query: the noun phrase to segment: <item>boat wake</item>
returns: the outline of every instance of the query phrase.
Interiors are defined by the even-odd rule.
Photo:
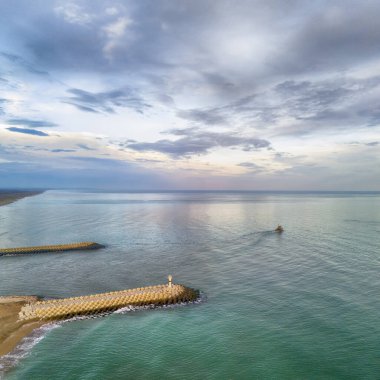
[[[240,246],[254,247],[260,245],[263,241],[271,236],[278,235],[278,233],[273,230],[269,230],[265,231],[257,231],[241,235],[237,238],[230,242],[233,243],[238,244],[240,249]]]

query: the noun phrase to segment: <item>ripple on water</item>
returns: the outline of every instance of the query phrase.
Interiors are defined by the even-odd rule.
[[[82,377],[124,379],[127,373],[130,378],[207,379],[233,378],[286,379],[301,378],[368,379],[377,378],[380,371],[378,356],[380,351],[379,250],[380,197],[326,195],[258,194],[102,194],[49,192],[14,204],[6,212],[6,225],[0,224],[0,241],[4,243],[45,243],[54,236],[70,241],[90,240],[108,244],[104,250],[97,252],[33,256],[21,261],[16,258],[2,258],[0,268],[0,294],[31,293],[54,297],[64,297],[162,283],[170,272],[179,283],[202,290],[207,296],[207,302],[195,307],[182,307],[113,315],[103,319],[78,321],[68,324],[31,349],[32,355],[25,357],[9,375],[9,379],[40,379],[42,374],[57,379]],[[279,222],[286,231],[280,235],[272,232]],[[0,218],[5,212],[0,208]]]

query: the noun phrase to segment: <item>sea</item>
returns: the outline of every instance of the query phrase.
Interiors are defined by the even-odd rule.
[[[0,247],[10,247],[92,241],[106,245],[101,250],[0,257],[0,295],[38,295],[49,298],[75,296],[166,283],[170,273],[173,281],[200,290],[202,297],[200,303],[150,310],[139,310],[96,318],[46,325],[24,340],[16,350],[0,359],[0,370],[5,380],[140,379],[380,379],[380,193],[256,192],[159,192],[109,193],[84,191],[47,191],[0,208]],[[273,231],[279,223],[285,228],[282,235]]]

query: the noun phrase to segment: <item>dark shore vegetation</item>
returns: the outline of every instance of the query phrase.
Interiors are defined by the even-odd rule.
[[[14,190],[1,190],[0,188],[0,206],[15,202],[16,201],[25,197],[27,197],[37,195],[43,192],[44,191],[34,191]]]

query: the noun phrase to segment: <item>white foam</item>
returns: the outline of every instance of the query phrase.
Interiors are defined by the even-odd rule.
[[[2,379],[7,371],[11,368],[15,366],[21,359],[27,356],[32,348],[37,344],[45,337],[47,333],[56,328],[61,326],[59,323],[48,323],[36,329],[29,335],[23,338],[19,344],[9,353],[0,357],[0,379]]]
[[[174,308],[188,305],[193,304],[198,304],[207,300],[205,296],[201,291],[197,299],[193,301],[184,302],[172,304],[157,305],[153,304],[141,306],[127,306],[119,309],[113,312],[113,314],[125,314],[130,312],[141,311],[139,310],[161,309]]]

